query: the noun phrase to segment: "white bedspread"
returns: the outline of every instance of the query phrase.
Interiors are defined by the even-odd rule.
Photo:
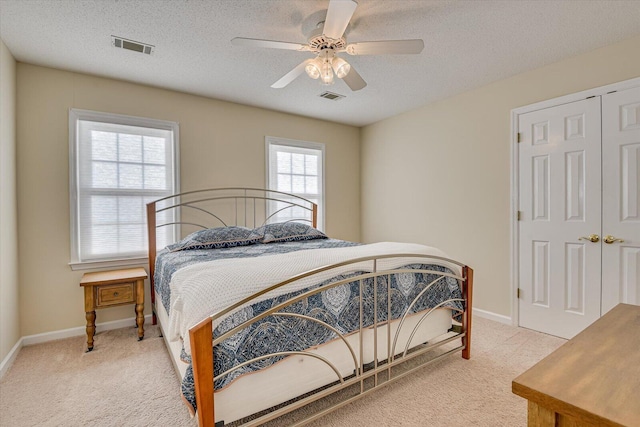
[[[395,254],[421,254],[449,258],[443,252],[435,248],[417,244],[383,242],[373,244],[341,248],[317,249],[254,258],[224,259],[190,265],[177,271],[174,275],[170,284],[171,292],[171,303],[169,327],[169,340],[183,339],[185,352],[190,355],[189,329],[207,317],[264,288],[313,269],[357,258]],[[342,267],[321,273],[265,294],[252,303],[305,288],[338,275],[358,271],[371,271],[374,264],[370,261]],[[418,260],[410,258],[396,258],[378,261],[377,267],[378,271],[418,262]],[[460,267],[443,261],[429,261],[430,264],[444,265],[460,275]]]

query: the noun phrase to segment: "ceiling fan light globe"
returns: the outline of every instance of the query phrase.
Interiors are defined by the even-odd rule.
[[[333,61],[332,65],[333,69],[334,70],[337,77],[341,79],[347,76],[351,68],[350,64],[343,59],[341,58],[335,58]]]
[[[351,68],[349,64],[346,64],[342,66],[336,71],[336,76],[341,79],[347,76]]]
[[[333,70],[330,63],[326,62],[322,65],[321,73],[320,77],[323,85],[329,85],[333,84],[334,78]]]
[[[308,76],[313,79],[317,79],[321,76],[321,72],[317,65],[313,63],[310,63],[306,65],[305,70]]]

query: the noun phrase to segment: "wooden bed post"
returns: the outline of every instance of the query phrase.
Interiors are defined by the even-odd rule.
[[[313,205],[312,216],[312,224],[313,228],[317,228],[317,214],[318,208],[317,204],[314,203]]]
[[[212,318],[207,318],[189,330],[194,381],[198,419],[198,423],[200,427],[214,427],[215,423],[214,404],[214,384],[213,380],[214,376],[213,360],[212,331]],[[207,396],[211,396],[210,400]]]
[[[148,249],[149,275],[150,291],[152,311],[152,324],[157,325],[157,320],[155,308],[155,300],[154,277],[156,253],[156,202],[151,202],[147,204],[147,219],[148,241]]]
[[[473,269],[464,265],[462,274],[465,279],[462,289],[462,295],[466,302],[465,312],[463,318],[463,330],[466,334],[462,339],[462,343],[465,347],[462,351],[462,357],[465,359],[469,359],[471,354],[471,343],[472,309],[473,279]]]

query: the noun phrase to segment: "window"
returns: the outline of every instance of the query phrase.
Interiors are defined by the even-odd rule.
[[[146,203],[177,192],[177,165],[178,123],[73,109],[70,112],[70,187],[71,209],[71,267],[90,268],[97,262],[119,260],[114,265],[140,262],[147,254]],[[170,226],[158,229],[158,243],[161,248],[173,238],[174,231]],[[164,221],[171,222],[171,218],[163,218]]]
[[[269,189],[297,195],[318,204],[318,226],[319,230],[324,230],[324,144],[267,137],[266,141],[267,149],[267,185]],[[278,212],[284,205],[280,206],[276,203],[270,203],[268,215],[274,214],[275,221],[282,222],[298,218],[308,217],[304,210],[297,208],[288,209]]]

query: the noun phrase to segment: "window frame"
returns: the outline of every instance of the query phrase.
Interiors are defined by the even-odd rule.
[[[325,177],[326,163],[326,148],[324,143],[305,141],[269,136],[265,136],[265,140],[266,188],[272,190],[277,191],[277,185],[272,188],[271,175],[271,159],[270,154],[272,145],[293,147],[297,148],[317,150],[321,152],[321,166],[320,170],[322,175],[319,183],[321,187],[321,191],[318,200],[318,212],[317,229],[321,231],[325,231],[325,217],[326,181]],[[292,193],[306,198],[306,193]],[[267,212],[267,216],[271,213],[272,212]]]
[[[148,256],[123,256],[114,258],[102,259],[81,260],[79,243],[79,218],[80,210],[78,194],[79,176],[79,164],[77,140],[80,121],[91,121],[112,124],[152,128],[171,131],[173,135],[173,144],[172,149],[173,165],[172,194],[180,193],[179,123],[170,121],[80,109],[70,108],[69,113],[69,181],[70,218],[70,260],[69,264],[72,270],[82,270],[86,269],[142,265],[148,262]],[[179,230],[174,228],[174,237]]]

